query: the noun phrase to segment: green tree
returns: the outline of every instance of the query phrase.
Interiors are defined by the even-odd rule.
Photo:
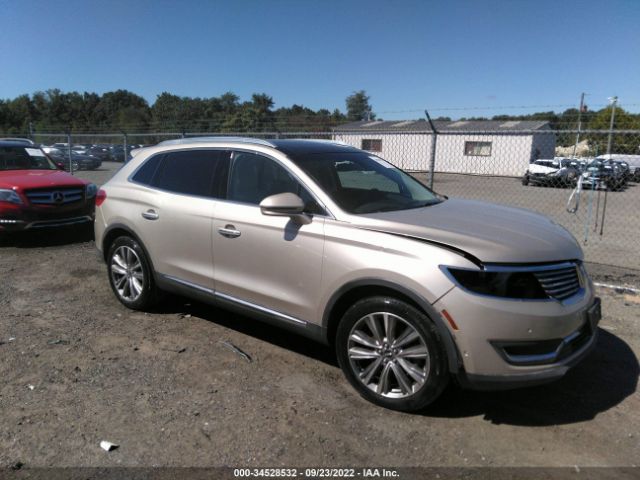
[[[372,111],[372,108],[369,102],[370,98],[363,89],[359,91],[354,92],[346,98],[347,120],[351,121],[374,120],[376,116]]]
[[[609,106],[595,113],[588,122],[588,130],[599,130],[603,133],[589,133],[587,136],[591,150],[594,155],[604,154],[607,150],[608,135],[613,107]],[[611,153],[626,154],[638,154],[639,143],[636,135],[615,134],[612,137]],[[640,116],[636,115],[630,114],[621,107],[617,106],[615,112],[613,130],[635,130],[640,129]]]

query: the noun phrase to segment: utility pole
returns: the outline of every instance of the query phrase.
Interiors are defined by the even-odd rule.
[[[428,187],[433,190],[434,176],[435,165],[436,157],[436,149],[437,137],[438,133],[434,124],[427,110],[425,108],[425,115],[430,126],[432,132],[431,143],[431,149],[429,159],[429,166]]]
[[[577,145],[578,145],[580,137],[581,129],[581,118],[584,107],[584,99],[585,95],[584,91],[581,95],[579,111],[578,116],[578,129],[577,131],[575,144],[573,149],[572,158],[576,158]]]
[[[617,96],[614,96],[609,98],[610,103],[611,101],[612,109],[610,123],[608,139],[607,148],[607,154],[611,153],[612,140],[612,136],[614,123],[616,106],[618,98]]]

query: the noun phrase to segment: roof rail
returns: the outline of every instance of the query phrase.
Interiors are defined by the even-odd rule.
[[[189,144],[207,142],[234,142],[252,144],[267,146],[272,147],[276,147],[276,145],[266,140],[247,137],[234,137],[214,136],[208,137],[202,136],[204,137],[188,137],[163,141],[157,144],[158,146],[173,145]]]

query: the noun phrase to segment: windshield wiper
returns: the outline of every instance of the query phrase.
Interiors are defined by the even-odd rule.
[[[441,203],[444,200],[432,200],[425,202],[424,202],[407,208],[410,209],[421,208],[430,206]]]

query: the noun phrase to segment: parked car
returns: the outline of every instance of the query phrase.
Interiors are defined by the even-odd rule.
[[[90,156],[98,159],[102,162],[111,160],[111,154],[108,147],[95,145],[90,147],[86,150],[86,154]]]
[[[266,140],[227,138],[192,138],[166,142],[141,150],[98,191],[95,230],[96,244],[107,265],[109,283],[119,302],[132,309],[148,309],[168,290],[248,314],[334,346],[339,363],[349,381],[362,396],[383,407],[408,411],[423,408],[439,396],[453,375],[462,385],[473,388],[510,387],[542,383],[560,378],[595,346],[601,304],[583,265],[583,251],[566,229],[538,213],[476,201],[444,198],[379,157],[340,143],[305,140]]]
[[[10,142],[19,143],[25,145],[35,145],[35,141],[25,138],[0,138],[0,142]]]
[[[636,182],[640,182],[640,155],[622,154],[605,154],[597,157],[598,160],[610,160],[623,163],[628,166],[629,174],[628,173],[629,180]]]
[[[57,148],[51,147],[41,147],[44,152],[55,165],[60,169],[70,171],[70,165],[67,153]],[[79,168],[78,162],[72,159],[72,166],[74,171],[78,170]]]
[[[113,145],[109,148],[111,156],[113,161],[124,162],[128,159],[130,153],[135,147],[131,145],[127,145],[127,153],[125,156],[124,149],[124,145]]]
[[[0,142],[0,233],[79,224],[93,222],[97,189],[95,184],[77,178],[57,168],[39,147],[25,145],[18,142]]]
[[[84,154],[77,153],[76,151],[72,150],[71,153],[71,157],[72,161],[78,165],[78,170],[94,170],[101,167],[102,162],[99,158]]]
[[[527,184],[536,185],[560,187],[574,186],[580,174],[580,169],[579,162],[575,160],[563,158],[557,159],[539,159],[530,164],[522,179],[522,184],[526,186]]]
[[[624,173],[621,167],[616,163],[609,160],[604,160],[595,158],[587,167],[585,171],[582,175],[582,182],[584,186],[594,188],[605,188],[614,191],[624,188],[626,181]]]

